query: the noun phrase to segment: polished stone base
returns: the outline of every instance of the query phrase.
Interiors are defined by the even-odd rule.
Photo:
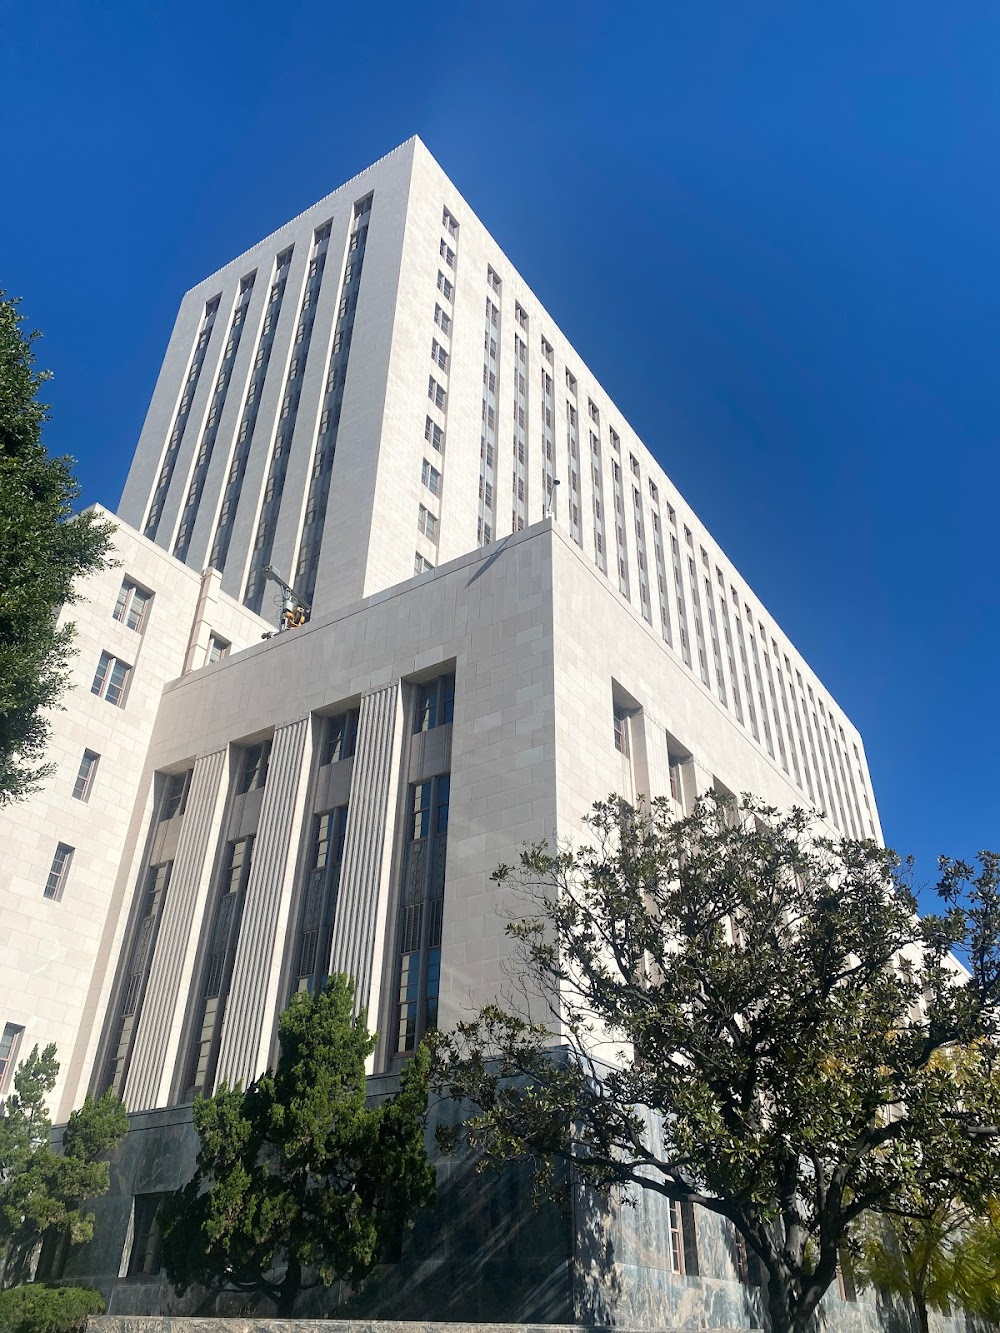
[[[640,1331],[618,1328],[611,1330],[578,1325],[517,1323],[450,1323],[415,1321],[391,1321],[230,1318],[208,1318],[104,1315],[89,1318],[88,1333],[640,1333]],[[747,1333],[746,1329],[717,1329],[714,1333]],[[663,1328],[654,1333],[679,1333],[679,1330]]]

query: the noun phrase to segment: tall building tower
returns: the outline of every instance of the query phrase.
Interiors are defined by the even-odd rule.
[[[100,1242],[71,1254],[66,1272],[101,1285],[118,1312],[166,1309],[174,1298],[154,1270],[157,1197],[184,1182],[194,1153],[188,1108],[194,1094],[256,1077],[274,1056],[276,1017],[293,993],[346,970],[380,1035],[371,1077],[392,1080],[424,1033],[495,997],[511,955],[491,871],[526,842],[577,835],[589,805],[613,791],[671,798],[680,813],[709,787],[813,808],[842,835],[881,836],[861,739],[419,140],[412,139],[189,292],[183,300],[119,508],[119,565],[87,582],[69,710],[54,719],[55,776],[30,802],[1,815],[0,1093],[20,1049],[54,1039],[63,1064],[56,1109],[63,1118],[88,1089],[121,1091],[133,1120],[112,1193],[98,1204]],[[643,1324],[700,1299],[713,1320],[744,1326],[752,1316],[717,1222],[650,1213],[642,1224],[666,1239],[650,1249],[619,1219],[610,1244],[630,1273],[611,1320],[588,1308],[578,1220],[549,1220],[542,1246],[515,1194],[487,1218],[475,1188],[450,1171],[439,1224],[423,1231],[368,1308],[423,1317]],[[275,636],[274,570],[312,606],[309,624]],[[462,1250],[469,1234],[481,1238],[474,1262]]]

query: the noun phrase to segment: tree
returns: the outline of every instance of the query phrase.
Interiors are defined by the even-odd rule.
[[[633,808],[616,797],[595,806],[588,820],[591,845],[553,850],[542,844],[525,849],[518,868],[500,866],[494,878],[524,897],[528,913],[510,920],[523,989],[437,1039],[441,1087],[472,1105],[463,1131],[443,1136],[446,1147],[462,1139],[479,1152],[483,1166],[527,1155],[542,1163],[540,1183],[555,1191],[561,1163],[569,1163],[577,1179],[603,1193],[645,1189],[726,1217],[761,1263],[772,1333],[802,1333],[835,1275],[839,1256],[865,1213],[890,1211],[912,1185],[949,1178],[974,1204],[998,1167],[996,1001],[1000,984],[1000,857],[983,852],[978,870],[959,862],[942,861],[942,913],[921,920],[897,857],[873,843],[823,838],[801,810],[783,814],[747,798],[740,807],[708,795],[686,819],[675,820],[668,801]],[[931,1057],[956,1043],[972,1049],[979,1081],[964,1089]],[[962,951],[970,971],[957,969],[950,951]]]
[[[0,1287],[12,1287],[27,1281],[35,1254],[45,1237],[55,1233],[66,1235],[72,1245],[92,1238],[94,1215],[84,1211],[84,1201],[103,1195],[110,1185],[109,1163],[100,1159],[124,1137],[129,1125],[121,1101],[110,1092],[96,1099],[88,1095],[83,1106],[71,1115],[63,1134],[61,1154],[50,1145],[51,1125],[45,1103],[55,1084],[59,1068],[54,1044],[40,1052],[36,1046],[14,1073],[14,1092],[6,1099],[0,1123]]]
[[[48,374],[35,372],[32,345],[38,334],[24,334],[17,303],[0,291],[0,592],[0,805],[25,796],[51,771],[38,763],[44,752],[49,729],[43,710],[55,706],[65,684],[73,631],[71,623],[57,628],[56,617],[63,604],[75,602],[74,580],[104,566],[114,526],[89,513],[73,516],[72,504],[80,492],[68,458],[48,458],[40,437],[47,410],[37,395]]]
[[[994,1287],[994,1307],[1000,1290],[1000,1280],[995,1267],[988,1263],[976,1235],[982,1223],[970,1209],[953,1199],[920,1210],[919,1200],[914,1200],[914,1214],[872,1215],[862,1223],[859,1251],[854,1263],[855,1279],[885,1295],[902,1297],[912,1303],[921,1333],[929,1333],[929,1310],[949,1314],[953,1309],[987,1305],[987,1287]]]
[[[435,1178],[424,1147],[430,1061],[429,1052],[420,1048],[403,1075],[399,1092],[373,1108],[366,1105],[365,1062],[377,1039],[368,1032],[364,1013],[352,1019],[353,981],[335,974],[317,995],[298,994],[279,1020],[279,1058],[276,1066],[243,1091],[222,1086],[212,1097],[195,1100],[194,1121],[201,1144],[195,1176],[161,1208],[164,1266],[179,1295],[193,1285],[262,1294],[274,1301],[279,1315],[290,1315],[300,1290],[343,1280],[357,1288],[375,1268],[384,1249],[435,1196]]]

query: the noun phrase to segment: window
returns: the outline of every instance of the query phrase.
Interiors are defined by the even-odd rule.
[[[451,300],[453,295],[453,285],[440,270],[437,279],[437,287],[443,294],[445,298]]]
[[[122,584],[113,614],[114,619],[124,624],[131,630],[138,632],[142,629],[152,594],[126,578]]]
[[[446,391],[431,375],[428,382],[428,396],[434,403],[437,408],[444,409],[446,401]]]
[[[310,856],[299,914],[298,937],[294,954],[293,991],[312,993],[322,987],[328,975],[333,929],[346,836],[348,807],[344,805],[318,814],[314,818]]]
[[[269,740],[248,748],[244,751],[240,778],[236,794],[243,794],[262,788],[266,781],[271,744]]]
[[[114,706],[122,707],[131,672],[131,666],[107,652],[102,652],[97,671],[90,691]]]
[[[450,333],[451,323],[451,318],[443,309],[439,304],[435,304],[434,321],[437,326],[446,334]]]
[[[182,815],[185,810],[193,770],[189,769],[183,772],[169,775],[164,793],[161,820],[166,821]]]
[[[691,1203],[679,1203],[670,1199],[668,1206],[669,1212],[669,1235],[670,1243],[669,1258],[672,1271],[680,1275],[697,1276],[699,1272],[694,1214]]]
[[[440,494],[441,473],[428,462],[425,458],[422,465],[422,483],[435,495]]]
[[[231,647],[230,643],[215,634],[210,635],[207,657],[207,664],[211,664],[220,660],[228,655]]]
[[[127,1274],[128,1278],[151,1277],[160,1273],[162,1266],[161,1230],[158,1223],[158,1212],[165,1195],[158,1194],[135,1195],[133,1217],[133,1239],[128,1261]]]
[[[615,705],[613,711],[614,743],[617,750],[626,757],[629,756],[628,711],[619,705]]]
[[[435,568],[433,564],[418,552],[415,553],[414,568],[414,575],[418,575],[431,571]]]
[[[541,348],[543,356],[550,365],[553,363],[553,350],[552,346],[544,336],[541,339]]]
[[[0,1094],[5,1093],[9,1085],[13,1071],[15,1067],[24,1028],[7,1022],[0,1037]]]
[[[416,710],[413,729],[415,733],[431,730],[438,726],[450,724],[453,720],[455,688],[455,674],[448,674],[418,686]]]
[[[437,530],[437,518],[424,506],[420,504],[418,514],[418,530],[432,541],[436,540]]]
[[[457,237],[458,225],[448,209],[446,207],[443,209],[442,224],[452,238]]]
[[[683,807],[684,803],[684,790],[683,767],[686,761],[686,757],[674,752],[668,748],[668,765],[670,792],[672,799]]]
[[[527,330],[528,324],[528,318],[526,313],[519,303],[515,303],[515,317],[519,326],[523,330]]]
[[[332,717],[328,720],[322,765],[324,766],[351,757],[355,753],[359,715],[359,710],[353,709]]]
[[[499,294],[502,288],[502,284],[498,275],[492,267],[488,265],[488,282],[493,292]]]
[[[614,428],[609,428],[610,439],[613,448],[616,452],[620,452],[620,438]]]
[[[59,842],[57,846],[48,875],[44,891],[44,897],[57,902],[62,898],[74,850],[72,846]]]
[[[404,857],[399,926],[399,958],[398,1019],[395,1050],[398,1055],[413,1051],[423,1032],[436,1026],[440,978],[440,954],[450,789],[450,775],[446,773],[411,785],[408,792],[407,841]]]
[[[246,890],[252,863],[253,835],[227,843],[220,879],[215,890],[215,900],[201,975],[197,989],[200,993],[196,1014],[185,1092],[204,1092],[210,1089],[215,1075],[222,1024],[232,976]]]
[[[72,793],[73,798],[86,802],[89,798],[92,788],[100,756],[95,752],[85,748]]]
[[[431,357],[441,369],[447,370],[448,362],[448,354],[444,347],[439,343],[437,339],[432,339]]]
[[[439,249],[440,256],[444,259],[447,266],[453,268],[455,263],[455,253],[447,244],[443,238],[441,238]]]
[[[431,443],[436,450],[441,451],[443,443],[443,431],[441,427],[434,422],[430,416],[427,416],[425,422],[425,440]]]

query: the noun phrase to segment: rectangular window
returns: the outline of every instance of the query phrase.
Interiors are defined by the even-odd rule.
[[[333,929],[346,836],[348,807],[344,805],[315,815],[311,850],[299,914],[298,939],[294,954],[295,961],[293,991],[312,993],[322,987],[328,974]]]
[[[628,710],[616,704],[613,711],[614,740],[615,748],[625,756],[629,756]]]
[[[161,1244],[161,1234],[158,1222],[158,1211],[165,1197],[161,1194],[144,1194],[135,1196],[133,1218],[133,1237],[126,1274],[130,1278],[153,1277],[160,1273],[162,1267]]]
[[[207,658],[207,664],[211,664],[229,655],[231,644],[219,636],[212,634],[210,635]]]
[[[442,224],[446,229],[451,237],[454,238],[457,236],[458,228],[458,224],[450,213],[446,206],[443,210],[442,220]]]
[[[100,757],[96,752],[85,749],[74,785],[72,794],[74,798],[85,802],[89,800]]]
[[[22,1026],[7,1022],[0,1037],[0,1095],[6,1092],[10,1083],[15,1067],[24,1030]]]
[[[436,407],[443,410],[446,402],[446,391],[431,375],[428,382],[428,396],[434,403]]]
[[[142,629],[153,594],[126,578],[122,584],[113,614],[114,619],[124,624],[131,630],[138,632]]]
[[[437,530],[437,518],[424,506],[420,504],[418,514],[418,530],[426,536],[432,541],[436,540]]]
[[[413,729],[415,733],[431,730],[438,726],[450,724],[453,720],[455,688],[455,675],[448,674],[418,686],[417,701]]]
[[[407,837],[398,931],[399,955],[398,1018],[396,1032],[396,1054],[405,1054],[414,1050],[423,1033],[436,1026],[440,980],[440,959],[450,786],[450,775],[446,773],[409,786]]]
[[[425,422],[425,440],[431,443],[436,450],[441,451],[443,443],[443,431],[441,427],[434,422],[430,416],[427,416]]]
[[[431,351],[432,359],[442,370],[447,370],[448,362],[448,354],[444,347],[439,343],[437,339],[432,339],[432,347]]]
[[[164,793],[161,820],[166,821],[184,814],[193,771],[189,769],[183,772],[169,775]]]
[[[48,875],[44,891],[44,898],[59,902],[63,895],[74,850],[72,846],[59,842],[57,846]]]
[[[262,788],[266,782],[271,746],[271,741],[269,740],[248,748],[244,751],[239,783],[237,787],[237,794],[243,794]]]
[[[114,706],[122,707],[132,668],[126,663],[107,652],[102,652],[96,674],[90,691]]]
[[[435,495],[440,494],[441,473],[435,468],[425,458],[422,465],[422,483]]]
[[[415,553],[414,570],[414,576],[434,570],[434,565],[418,552]]]
[[[322,766],[338,762],[354,755],[356,747],[357,731],[360,710],[352,709],[332,717],[328,720]]]
[[[437,280],[437,288],[441,291],[445,298],[451,300],[453,295],[453,285],[449,279],[439,270]]]

